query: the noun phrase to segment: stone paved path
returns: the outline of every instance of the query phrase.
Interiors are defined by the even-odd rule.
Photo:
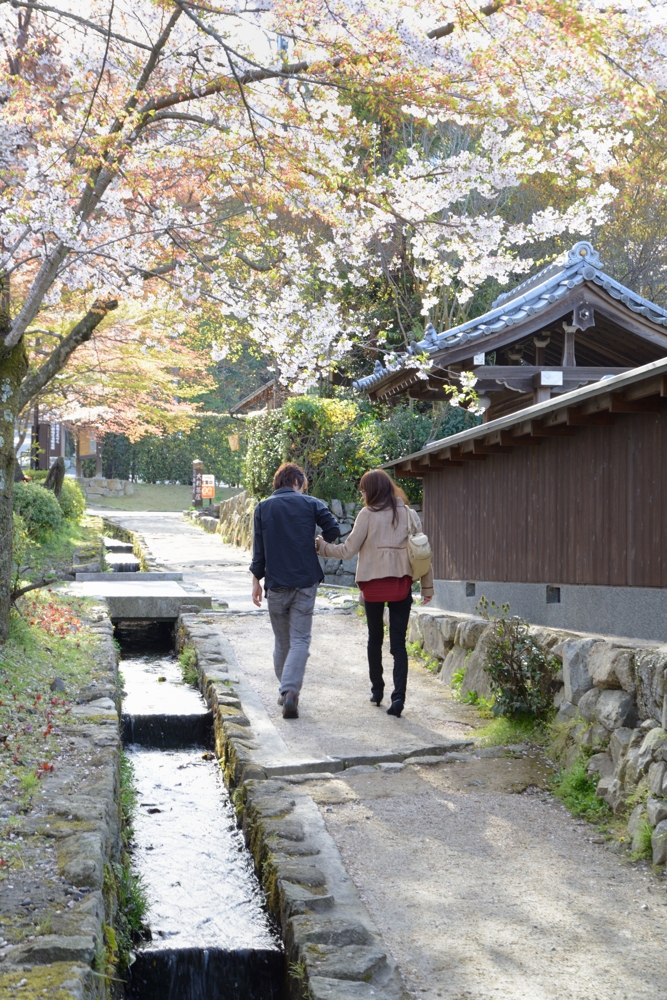
[[[538,757],[522,753],[503,757],[483,756],[431,766],[397,765],[395,772],[366,768],[307,783],[363,897],[414,996],[429,1000],[655,1000],[667,996],[667,900],[664,878],[611,853],[589,825],[575,821],[545,793],[547,770]],[[259,694],[273,723],[291,750],[316,756],[360,754],[469,735],[477,724],[473,710],[452,701],[438,681],[421,669],[411,669],[405,716],[397,721],[369,705],[365,671],[364,626],[353,614],[331,613],[327,601],[320,601],[299,721],[286,723],[280,716],[271,664],[271,634],[266,612],[253,612],[249,597],[248,554],[231,548],[172,515],[131,515],[119,517],[124,525],[142,532],[157,559],[242,613],[224,617],[223,628],[234,647],[244,675]]]

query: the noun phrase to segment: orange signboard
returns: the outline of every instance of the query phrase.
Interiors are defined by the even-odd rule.
[[[214,475],[201,475],[201,495],[202,499],[215,499],[215,479]]]

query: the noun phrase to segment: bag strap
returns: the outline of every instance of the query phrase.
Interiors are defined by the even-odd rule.
[[[406,504],[406,509],[408,517],[408,526],[410,535],[414,536],[418,533],[416,524],[414,518],[416,516],[416,512]]]

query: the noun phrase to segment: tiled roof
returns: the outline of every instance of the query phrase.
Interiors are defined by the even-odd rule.
[[[657,325],[667,328],[667,311],[643,298],[602,271],[599,255],[590,243],[582,241],[576,243],[564,258],[550,265],[512,290],[499,296],[487,313],[440,334],[429,323],[423,340],[412,344],[406,353],[399,355],[397,364],[385,367],[377,360],[373,374],[353,382],[353,388],[366,392],[391,373],[410,366],[410,359],[414,354],[439,352],[469,342],[478,348],[478,341],[521,322],[563,298],[573,289],[587,281],[600,285],[610,296]]]

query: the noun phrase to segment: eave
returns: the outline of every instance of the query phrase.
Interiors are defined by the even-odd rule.
[[[490,454],[511,452],[515,447],[538,446],[549,437],[574,435],[580,427],[613,423],[619,414],[661,412],[667,395],[667,359],[663,359],[625,373],[562,395],[432,443],[419,451],[385,464],[382,468],[393,469],[398,477],[421,478],[429,472],[463,465],[469,461],[483,461]]]

